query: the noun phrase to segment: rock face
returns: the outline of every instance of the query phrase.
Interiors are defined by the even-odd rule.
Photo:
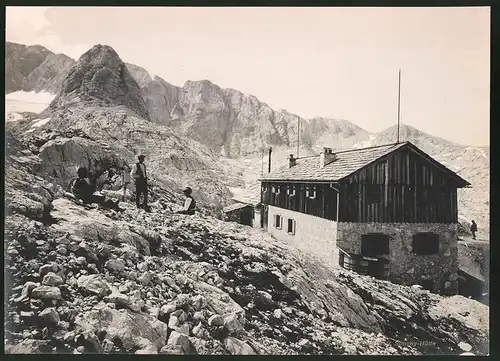
[[[49,50],[44,47],[39,45],[27,46],[20,44],[9,42],[5,42],[5,72],[6,76],[5,85],[5,90],[7,93],[25,89],[24,83],[26,78],[39,66],[40,66],[51,53]]]
[[[78,61],[70,70],[62,85],[61,90],[49,106],[49,112],[68,105],[75,104],[88,103],[94,106],[108,106],[110,107],[122,105],[133,111],[140,117],[145,119],[149,119],[149,115],[139,87],[136,82],[130,74],[125,64],[111,47],[104,45],[96,45],[82,55]]]
[[[41,91],[57,94],[61,85],[68,74],[71,67],[75,64],[75,60],[63,54],[55,54],[51,53],[46,57],[44,61],[25,78],[23,82],[23,89],[28,91],[43,92]]]
[[[301,144],[309,148],[315,145],[330,144],[339,149],[348,147],[354,143],[368,139],[368,132],[344,120],[322,118],[304,119],[285,110],[275,111],[252,95],[247,95],[233,89],[223,89],[207,80],[199,81],[187,81],[182,88],[177,88],[156,75],[152,80],[143,69],[136,67],[133,73],[140,85],[153,121],[159,124],[165,124],[194,139],[216,151],[222,151],[225,155],[235,158],[258,154],[270,146],[294,149],[297,143],[297,129],[299,122]]]

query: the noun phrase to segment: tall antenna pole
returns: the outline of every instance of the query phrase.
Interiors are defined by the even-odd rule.
[[[299,158],[299,146],[300,142],[299,144],[300,138],[300,117],[298,117],[297,121],[298,125],[297,142],[297,158]]]
[[[399,69],[398,78],[398,116],[397,135],[397,143],[400,143],[400,106],[401,80],[401,69]]]

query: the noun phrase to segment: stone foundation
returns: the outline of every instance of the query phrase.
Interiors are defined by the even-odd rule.
[[[458,275],[457,234],[458,228],[457,224],[394,223],[342,223],[338,223],[339,233],[336,245],[349,253],[361,254],[361,237],[366,234],[373,233],[383,233],[389,237],[389,255],[380,257],[390,260],[389,273],[389,280],[395,283],[407,285],[419,284],[423,281],[428,280],[433,281],[432,292],[451,295],[458,293]],[[439,250],[438,254],[418,255],[413,253],[412,244],[412,236],[422,232],[433,232],[439,236]]]

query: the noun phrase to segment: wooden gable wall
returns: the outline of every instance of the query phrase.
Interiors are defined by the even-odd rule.
[[[340,203],[340,221],[353,222],[405,222],[428,223],[452,223],[458,221],[457,202],[457,185],[453,178],[444,170],[410,149],[406,148],[396,152],[347,178],[341,182]]]

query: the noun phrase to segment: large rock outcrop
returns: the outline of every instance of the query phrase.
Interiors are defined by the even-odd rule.
[[[104,45],[96,45],[81,56],[76,64],[72,67],[63,83],[59,93],[49,106],[48,113],[57,109],[75,104],[87,104],[93,106],[101,106],[110,107],[122,105],[133,111],[141,118],[149,119],[149,115],[139,87],[125,64],[111,47]]]

